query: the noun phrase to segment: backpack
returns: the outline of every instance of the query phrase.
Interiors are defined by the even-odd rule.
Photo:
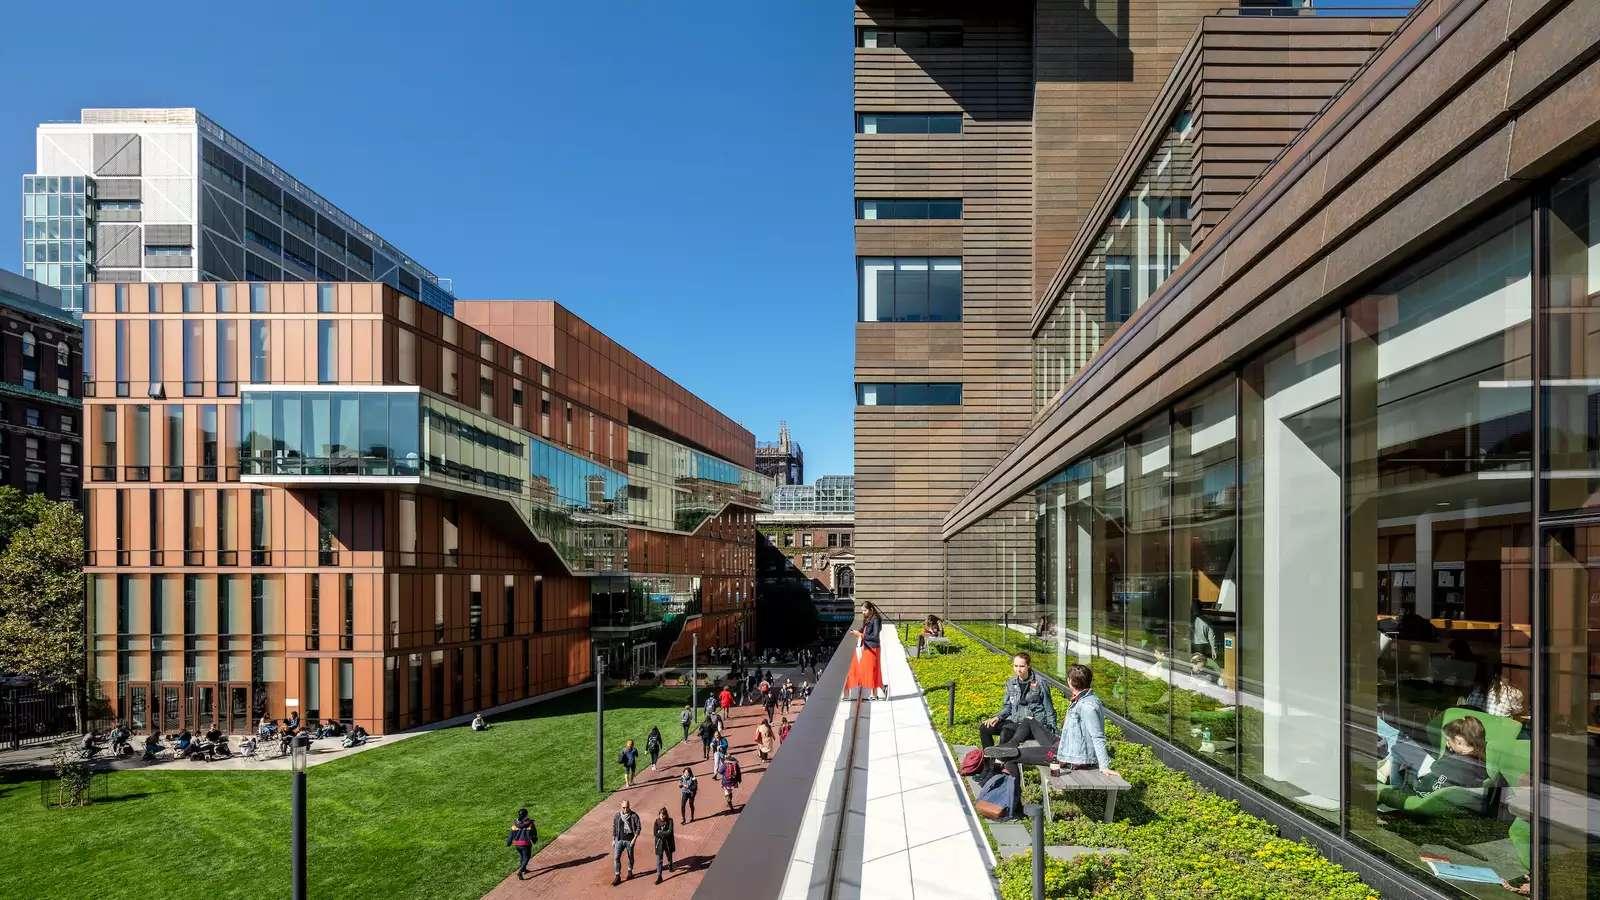
[[[963,755],[959,765],[959,773],[963,776],[970,776],[977,775],[982,769],[984,765],[984,757],[981,749],[974,748]]]
[[[976,807],[979,814],[991,819],[1007,819],[1015,817],[1015,781],[1009,773],[1002,772],[991,777],[985,782],[979,793]]]
[[[680,724],[686,726],[692,721],[692,713],[688,710],[684,710],[680,716]]]
[[[740,784],[742,776],[741,768],[736,758],[730,756],[725,764],[725,777],[728,782],[735,786]]]

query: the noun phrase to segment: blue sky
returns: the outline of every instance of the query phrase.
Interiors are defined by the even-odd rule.
[[[807,477],[851,471],[853,276],[851,218],[851,6],[842,2],[760,2],[728,7],[703,3],[397,3],[165,3],[145,22],[125,4],[76,2],[69,20],[51,3],[25,3],[9,9],[0,47],[0,211],[0,268],[20,270],[20,176],[33,168],[34,126],[43,120],[73,120],[84,106],[196,106],[453,284],[462,297],[551,297],[560,301],[767,440],[785,418],[807,453]]]

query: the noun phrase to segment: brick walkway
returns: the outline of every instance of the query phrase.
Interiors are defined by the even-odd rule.
[[[764,714],[760,705],[734,707],[726,733],[743,772],[742,785],[734,792],[734,809],[728,810],[719,784],[710,779],[711,760],[702,758],[702,746],[697,735],[665,752],[659,771],[649,772],[646,755],[641,751],[641,768],[634,787],[613,792],[532,858],[529,878],[519,882],[514,873],[486,896],[495,900],[536,897],[586,898],[617,897],[687,898],[693,896],[751,793],[756,789],[766,768],[755,752],[754,731]],[[611,819],[624,799],[639,815],[645,832],[635,845],[634,877],[612,888]],[[663,884],[655,885],[655,858],[651,824],[662,806],[667,807],[675,823],[676,871],[664,874]],[[685,764],[691,767],[701,782],[697,796],[697,818],[687,825],[678,824],[679,798],[677,780]],[[804,701],[792,702],[789,717],[793,723],[803,709]],[[622,871],[626,880],[626,855]]]

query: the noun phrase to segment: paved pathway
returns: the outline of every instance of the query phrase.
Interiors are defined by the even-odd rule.
[[[767,766],[756,757],[753,731],[764,715],[761,706],[734,707],[727,730],[731,751],[739,760],[743,775],[742,784],[735,792],[733,809],[728,809],[719,784],[710,778],[711,760],[702,758],[702,746],[696,734],[664,753],[659,770],[652,773],[645,762],[633,787],[613,792],[545,847],[532,860],[529,879],[519,882],[514,873],[486,896],[495,900],[536,897],[567,898],[617,897],[688,898],[694,894],[752,792],[756,789]],[[640,816],[645,832],[635,846],[634,878],[612,888],[611,821],[625,799]],[[674,818],[677,871],[664,874],[664,884],[655,885],[655,854],[649,825],[663,805]],[[677,779],[686,764],[700,777],[696,819],[687,825],[678,824],[679,798]],[[789,717],[792,723],[803,710],[803,700],[791,704]],[[792,670],[774,670],[777,680]]]

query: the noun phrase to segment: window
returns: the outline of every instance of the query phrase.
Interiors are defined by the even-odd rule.
[[[791,548],[795,546],[795,536],[793,532],[785,532],[782,538],[783,546],[786,548]]]
[[[963,122],[961,113],[857,113],[857,134],[961,134]]]
[[[852,534],[848,532],[840,534],[841,544],[842,547],[851,547]]]
[[[186,313],[201,312],[201,285],[191,283],[182,285],[182,311]],[[186,253],[188,248],[182,248]],[[146,252],[150,251],[149,247]]]
[[[42,461],[41,446],[40,440],[36,437],[29,436],[25,438],[25,455],[27,460],[32,461]]]
[[[952,27],[898,28],[857,27],[856,32],[858,48],[892,48],[897,47],[909,49],[932,48],[962,48],[964,34],[961,26]]]
[[[857,404],[863,406],[906,406],[911,405],[952,406],[961,404],[961,383],[857,383]]]
[[[628,487],[628,498],[631,500],[648,501],[649,497],[649,488],[646,486],[630,484]]]
[[[839,533],[829,532],[828,535],[828,547],[833,548],[838,546]]]
[[[199,320],[182,320],[183,396],[200,396],[203,392],[203,322]]]
[[[336,383],[338,379],[337,342],[338,336],[337,320],[322,319],[317,322],[317,343],[318,381],[323,384]]]
[[[23,333],[21,338],[23,355],[25,359],[31,360],[36,358],[36,339],[32,331]]]
[[[252,283],[249,287],[251,312],[270,312],[270,296],[268,284]]]
[[[150,406],[140,404],[131,407],[132,419],[130,431],[131,449],[127,479],[131,481],[148,481],[150,462]]]
[[[857,199],[856,204],[856,218],[860,220],[958,220],[962,218],[962,199],[911,199],[893,198],[889,199]]]
[[[317,312],[335,312],[337,307],[335,285],[322,283],[317,285]]]
[[[72,466],[76,465],[76,452],[73,444],[64,441],[59,444],[59,463],[64,466]]]
[[[32,407],[28,407],[24,409],[24,424],[29,427],[38,428],[42,427],[42,415],[39,409]]]
[[[199,481],[216,481],[219,451],[219,441],[217,427],[217,407],[213,404],[200,406],[200,467],[197,474]]]
[[[182,405],[172,404],[164,406],[167,465],[164,477],[166,481],[181,481],[184,477],[184,429],[185,409]]]
[[[236,321],[228,319],[217,319],[216,324],[216,351],[217,395],[222,396],[234,396],[237,392],[237,354]],[[186,373],[186,384],[189,377]]]
[[[629,449],[627,456],[629,464],[632,465],[649,466],[650,456],[647,451]]]
[[[270,380],[268,363],[269,341],[268,322],[260,320],[251,320],[250,325],[250,380],[254,383],[265,383]]]
[[[96,430],[98,452],[94,463],[95,469],[91,476],[97,480],[116,480],[118,429],[118,407],[113,405],[103,405],[98,408],[98,424]]]
[[[858,322],[959,322],[962,314],[962,260],[957,257],[863,257],[858,259]]]
[[[252,564],[259,565],[268,564],[270,541],[267,494],[265,490],[256,489],[250,491],[251,510],[250,514],[251,534]]]
[[[116,397],[126,397],[130,396],[129,375],[128,321],[123,319],[114,320],[115,392]],[[121,297],[120,290],[124,285],[117,285]]]
[[[214,286],[216,302],[216,311],[220,313],[229,312],[233,312],[233,307],[231,285],[226,283],[218,283]]]
[[[163,320],[152,318],[147,321],[148,343],[147,370],[148,386],[148,396],[155,398],[164,397],[163,376],[162,340],[163,332]]]
[[[340,644],[340,650],[352,650],[354,641],[355,589],[354,574],[345,573],[343,577],[343,611]]]

